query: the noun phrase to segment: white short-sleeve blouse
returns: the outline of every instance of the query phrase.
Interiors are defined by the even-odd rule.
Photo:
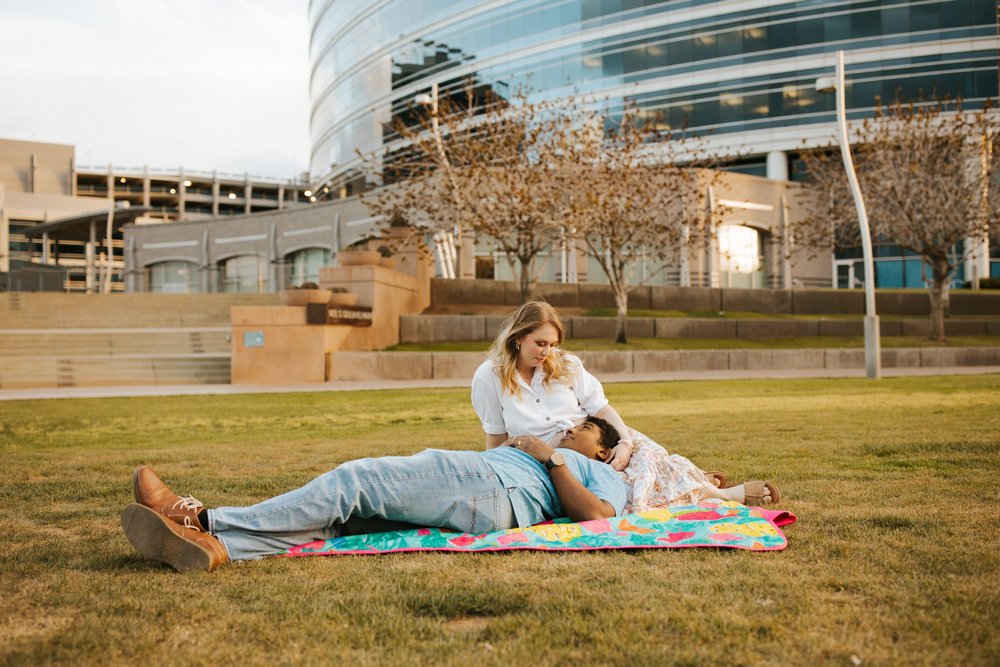
[[[543,384],[544,372],[540,366],[536,369],[530,385],[518,376],[521,392],[521,396],[514,396],[505,391],[492,361],[487,360],[475,371],[471,388],[473,406],[487,434],[531,435],[550,443],[555,436],[574,426],[588,415],[594,415],[608,403],[600,382],[584,368],[579,358],[571,354],[563,353],[564,361],[574,369],[572,380],[552,382],[548,388]]]

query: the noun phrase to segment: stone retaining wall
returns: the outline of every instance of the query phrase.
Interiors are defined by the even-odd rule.
[[[755,339],[813,336],[863,336],[863,320],[735,319],[671,318],[629,318],[627,331],[630,337],[649,338],[732,338]],[[493,340],[506,318],[498,316],[470,315],[414,315],[400,317],[400,343],[417,343],[480,340]],[[590,317],[567,317],[563,319],[566,329],[566,337],[572,339],[591,338],[613,338],[616,322],[614,318]],[[946,336],[1000,335],[1000,319],[992,320],[949,320],[945,322]],[[881,336],[929,336],[930,320],[917,320],[880,320]]]
[[[578,353],[587,368],[596,375],[629,373],[642,374],[687,371],[702,371],[777,369],[827,369],[864,368],[864,350],[854,349],[677,350],[655,351],[587,351]],[[331,356],[330,381],[448,379],[470,378],[486,356],[483,352],[338,352]],[[882,366],[888,368],[915,367],[985,366],[1000,365],[1000,346],[973,348],[895,348],[882,350]]]
[[[654,286],[642,286],[629,291],[629,308],[641,309],[699,311],[733,311],[790,314],[862,314],[864,310],[864,294],[862,290],[833,289],[798,289],[792,290]],[[509,281],[475,280],[448,280],[436,278],[431,283],[431,301],[433,305],[499,305],[515,307],[520,304],[520,294],[516,283]],[[600,284],[539,283],[534,293],[558,308],[614,308],[615,304],[610,286]],[[880,315],[914,316],[928,316],[930,311],[927,291],[893,290],[876,292],[876,309]],[[1000,315],[1000,291],[953,290],[950,294],[950,311],[952,315]]]

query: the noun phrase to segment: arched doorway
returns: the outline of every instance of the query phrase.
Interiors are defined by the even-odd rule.
[[[319,283],[319,268],[330,265],[331,253],[330,249],[319,247],[311,247],[301,249],[286,255],[284,261],[286,268],[286,284],[290,286],[298,286],[307,281]]]
[[[267,280],[267,266],[263,257],[256,255],[239,255],[220,261],[220,291],[231,293],[264,293],[268,291]]]
[[[200,291],[199,278],[199,273],[197,265],[191,262],[182,260],[169,260],[152,264],[146,267],[149,288],[149,292],[168,293],[195,293]]]

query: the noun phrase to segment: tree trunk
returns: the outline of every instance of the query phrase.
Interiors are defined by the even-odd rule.
[[[944,321],[948,298],[947,297],[948,282],[950,278],[950,270],[946,260],[935,258],[932,262],[932,276],[929,291],[931,310],[931,328],[929,339],[936,342],[943,343],[945,339]]]
[[[614,287],[617,310],[617,319],[615,336],[614,341],[621,344],[627,344],[627,315],[628,305],[627,307],[628,295],[627,290],[624,286],[620,287]]]
[[[524,304],[531,298],[534,286],[534,281],[532,278],[531,258],[519,257],[520,264],[519,279],[520,303]]]

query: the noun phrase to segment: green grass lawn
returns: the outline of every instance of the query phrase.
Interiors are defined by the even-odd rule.
[[[227,565],[216,572],[181,575],[136,555],[121,533],[117,517],[130,498],[130,471],[140,463],[152,464],[177,491],[195,494],[209,505],[249,503],[294,487],[346,460],[365,455],[409,454],[426,447],[478,448],[483,440],[465,389],[0,402],[0,506],[6,519],[0,551],[0,664],[442,664],[465,665],[555,664],[996,665],[1000,660],[1000,375],[958,377],[776,381],[686,382],[608,385],[608,395],[629,423],[699,464],[739,479],[767,477],[779,485],[800,522],[787,528],[788,550],[770,553],[697,549],[563,553],[403,554],[373,557],[278,559]]]

